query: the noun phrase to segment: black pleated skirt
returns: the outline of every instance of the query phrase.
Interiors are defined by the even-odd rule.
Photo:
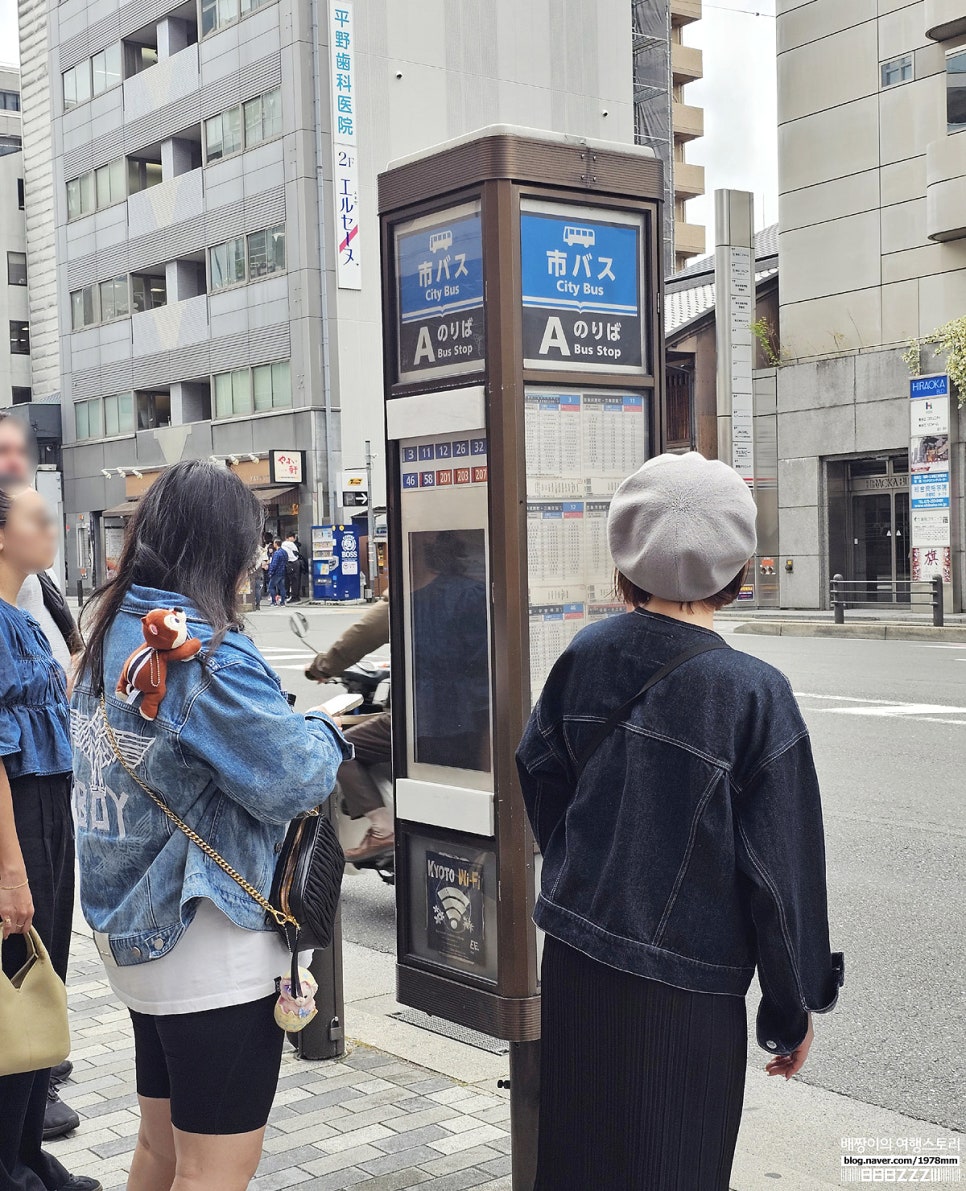
[[[542,963],[542,1050],[538,1172],[534,1191],[728,1191],[741,1114],[747,1057],[747,1027],[744,997],[690,991],[613,969],[548,936]]]

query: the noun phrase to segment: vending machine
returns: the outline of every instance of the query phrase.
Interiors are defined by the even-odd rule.
[[[585,624],[617,611],[605,531],[608,502],[622,479],[660,449],[664,374],[660,292],[662,174],[660,162],[647,150],[499,126],[394,165],[379,182],[382,248],[397,860],[397,997],[402,1003],[509,1041],[515,1189],[532,1186],[539,1051],[539,944],[531,918],[538,861],[517,781],[513,752],[555,657]]]
[[[341,601],[360,600],[362,596],[358,531],[355,526],[333,525],[312,526],[312,546],[311,575],[313,599],[323,601]]]

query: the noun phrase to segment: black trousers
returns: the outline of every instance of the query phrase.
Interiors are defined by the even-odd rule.
[[[51,777],[22,777],[11,782],[15,822],[34,904],[34,925],[48,951],[57,974],[66,980],[74,897],[74,837],[70,803],[70,775]],[[41,1149],[50,1069],[0,1078],[0,1191],[58,1191],[71,1177],[62,1164]],[[2,969],[6,975],[14,975],[27,959],[23,936],[13,935],[2,946]]]
[[[742,1109],[747,1053],[745,998],[686,990],[611,968],[547,935],[542,964],[542,1035],[538,1173],[534,1191],[728,1191]]]
[[[339,770],[339,782],[348,812],[352,819],[358,819],[385,805],[379,788],[370,773],[369,766],[391,761],[391,713],[385,712],[364,720],[357,726],[346,726],[344,735],[355,747],[355,758],[343,763]],[[351,724],[351,716],[344,723]]]

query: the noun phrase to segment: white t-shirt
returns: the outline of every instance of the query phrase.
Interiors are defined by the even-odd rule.
[[[60,630],[44,603],[43,592],[39,578],[35,575],[28,575],[20,591],[17,602],[19,608],[29,613],[38,623],[48,640],[54,657],[69,674],[71,657],[68,647]]]
[[[287,540],[282,543],[282,548],[288,556],[289,561],[297,561],[299,553],[297,545],[292,541]]]
[[[281,937],[273,931],[252,931],[237,926],[208,899],[200,899],[195,917],[170,952],[156,959],[129,966],[117,966],[106,935],[94,931],[94,939],[113,991],[128,1008],[140,1013],[160,1016],[203,1011],[255,1001],[275,992],[275,979],[291,970],[291,956]]]

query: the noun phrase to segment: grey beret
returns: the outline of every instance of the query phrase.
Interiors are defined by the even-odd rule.
[[[615,565],[624,576],[646,592],[670,601],[698,601],[709,598],[729,584],[756,550],[756,506],[748,486],[735,470],[720,460],[709,460],[696,451],[683,454],[663,454],[650,460],[620,485],[611,503],[608,520],[608,541]]]

